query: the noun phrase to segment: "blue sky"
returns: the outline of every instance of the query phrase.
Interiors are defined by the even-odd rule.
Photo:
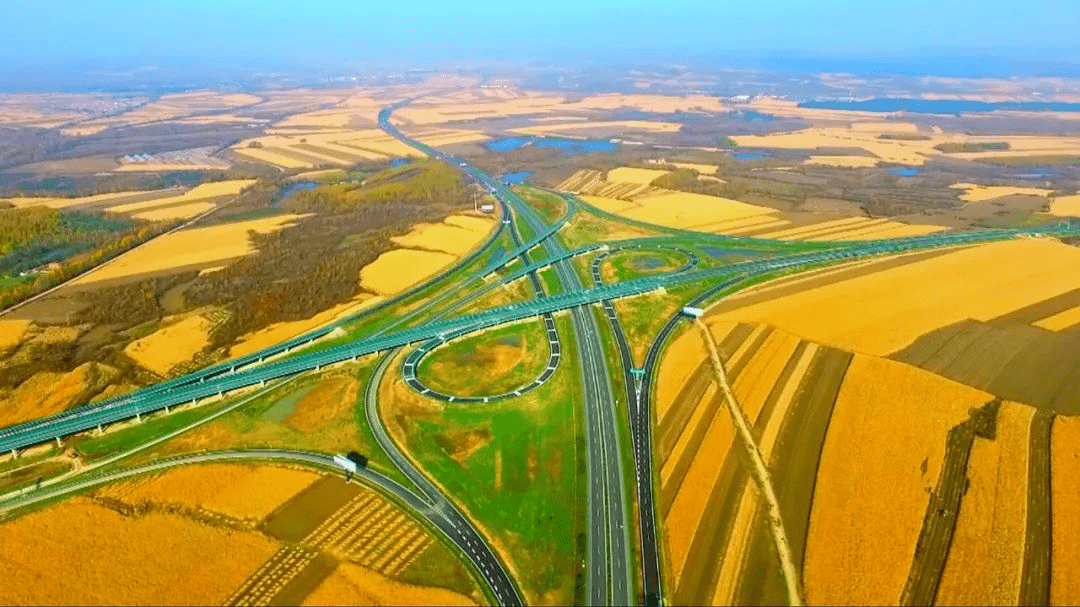
[[[736,52],[773,54],[795,52],[811,55],[895,55],[946,47],[987,47],[1011,53],[1033,46],[1060,46],[1077,60],[1080,0],[756,0],[602,0],[543,0],[539,1],[419,0],[373,3],[355,0],[47,0],[2,0],[3,31],[0,35],[0,60],[10,66],[115,60],[136,62],[172,58],[267,60],[365,60],[397,55],[405,58],[542,56],[557,51],[574,56],[618,56],[625,53],[684,55]]]

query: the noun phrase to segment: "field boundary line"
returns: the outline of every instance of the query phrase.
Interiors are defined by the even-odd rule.
[[[694,320],[703,336],[720,386],[728,406],[728,410],[736,427],[739,436],[750,457],[752,464],[751,473],[768,504],[770,524],[788,594],[789,604],[798,607],[804,604],[798,574],[780,514],[779,502],[774,491],[769,473],[739,405],[731,389],[714,341],[707,326],[699,319]]]

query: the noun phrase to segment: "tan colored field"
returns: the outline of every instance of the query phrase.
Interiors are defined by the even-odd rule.
[[[86,205],[95,204],[128,197],[152,193],[148,191],[128,191],[102,194],[84,197],[68,198],[42,197],[21,197],[0,199],[0,202],[10,203],[18,208],[42,205],[57,209],[61,209]]]
[[[128,517],[82,498],[76,499],[0,524],[0,553],[19,557],[0,559],[0,602],[7,604],[72,605],[163,605],[220,604],[278,548],[274,542],[257,533],[211,527],[176,515],[156,513]]]
[[[832,220],[760,234],[760,238],[794,240],[800,240],[810,238],[819,234],[830,233],[834,231],[847,230],[875,220],[859,216]]]
[[[471,250],[495,226],[494,221],[481,218],[466,218],[462,216],[448,218],[443,224],[420,224],[414,227],[412,231],[406,235],[392,238],[393,242],[403,247],[440,251],[460,256]]]
[[[937,328],[968,319],[987,320],[1080,287],[1080,250],[1050,239],[1016,239],[966,248],[870,275],[845,280],[725,312],[720,316],[726,320],[768,323],[808,339],[850,350],[883,356],[903,348],[920,336]],[[858,302],[859,314],[849,313],[854,302]]]
[[[657,384],[655,402],[653,409],[654,416],[658,420],[662,418],[675,399],[679,391],[693,373],[698,364],[707,359],[708,353],[700,337],[691,331],[682,333],[668,345],[660,359],[659,368],[657,374]]]
[[[396,243],[421,249],[397,249],[385,252],[373,262],[361,269],[361,285],[366,289],[382,295],[389,295],[400,292],[447,267],[459,257],[476,247],[486,236],[494,225],[493,221],[485,218],[462,216],[447,217],[446,224],[428,224],[419,226],[407,235],[393,239]]]
[[[692,541],[705,512],[708,500],[724,459],[731,449],[735,435],[735,428],[726,411],[718,409],[712,420],[702,420],[702,423],[710,423],[707,433],[675,497],[668,515],[664,521],[672,580],[680,579]]]
[[[933,140],[923,141],[882,140],[873,132],[851,130],[844,128],[811,128],[793,132],[762,135],[735,136],[731,138],[741,147],[751,147],[812,150],[820,148],[844,148],[859,147],[883,161],[900,164],[917,165],[924,164],[928,156],[941,154],[932,147],[937,143]],[[843,116],[849,120],[852,116]]]
[[[1074,195],[1055,198],[1051,202],[1049,211],[1051,215],[1070,217],[1080,216],[1080,195]]]
[[[62,134],[73,136],[95,134],[113,126],[134,125],[180,118],[195,113],[229,109],[256,103],[263,100],[259,97],[245,94],[223,94],[209,91],[168,95],[119,115],[91,119],[68,127],[62,130]]]
[[[968,417],[968,409],[988,403],[990,395],[902,363],[856,354],[839,392],[824,444],[813,501],[804,562],[804,587],[808,604],[896,604],[904,588],[932,488],[936,485],[944,455],[945,440],[948,430]]]
[[[249,230],[259,233],[269,233],[290,225],[299,215],[282,215],[265,218],[206,227],[180,230],[153,240],[116,258],[111,262],[74,280],[72,284],[84,284],[120,278],[233,259],[247,255],[254,251],[248,237]]]
[[[193,314],[130,343],[124,349],[124,353],[144,368],[164,377],[176,365],[189,361],[210,343],[209,338],[214,323],[201,314]]]
[[[878,158],[866,156],[829,156],[815,155],[804,161],[804,164],[828,166],[846,168],[867,168],[876,166],[880,161]]]
[[[870,229],[847,231],[833,234],[827,237],[812,238],[807,240],[861,241],[866,240],[873,240],[920,236],[947,230],[948,228],[942,226],[919,224],[907,224],[889,221]]]
[[[618,214],[631,219],[677,228],[693,228],[724,221],[764,215],[776,215],[776,210],[765,207],[740,202],[735,200],[685,192],[663,191],[667,193],[638,198],[632,201],[614,200],[582,194],[582,199],[606,211]]]
[[[246,187],[254,184],[256,180],[234,180],[230,181],[214,182],[202,184],[180,195],[112,206],[106,209],[110,212],[119,213],[131,213],[156,209],[160,207],[176,205],[183,203],[191,203],[200,202],[220,197],[236,195]]]
[[[702,175],[715,175],[718,168],[716,165],[699,164],[695,163],[673,162],[661,162],[665,164],[677,167],[676,168],[693,170]]]
[[[250,158],[287,169],[302,168],[311,168],[313,163],[294,159],[274,152],[272,149],[243,147],[233,149],[234,152]]]
[[[778,219],[772,215],[760,215],[755,216],[722,221],[697,227],[701,231],[706,231],[725,234],[734,234],[746,231],[757,231],[770,228],[791,225],[785,220]]]
[[[30,320],[26,319],[0,319],[0,352],[19,345],[32,324]]]
[[[235,345],[230,348],[229,357],[236,357],[248,354],[297,336],[354,313],[362,309],[376,304],[385,298],[378,296],[363,293],[349,301],[319,313],[308,319],[295,321],[276,323],[267,327],[240,337]]]
[[[1006,196],[1017,195],[1048,196],[1053,193],[1053,190],[1041,188],[1006,186],[985,186],[968,183],[956,183],[949,187],[966,191],[960,196],[961,200],[968,202],[981,202]]]
[[[619,182],[636,183],[644,185],[649,185],[654,180],[669,173],[667,170],[635,168],[631,167],[618,167],[607,172],[607,181],[614,182]]]
[[[179,219],[188,219],[199,215],[216,207],[215,203],[205,202],[200,202],[183,205],[170,207],[133,214],[132,217],[150,221],[161,221]]]
[[[360,275],[361,285],[366,289],[381,295],[392,295],[400,292],[447,267],[455,261],[456,257],[450,254],[410,249],[396,249],[382,253],[374,262],[362,268]]]
[[[210,163],[197,164],[193,163],[189,164],[147,164],[137,163],[123,164],[114,170],[114,172],[152,172],[173,171],[196,170],[211,170],[228,168],[229,164],[224,162],[220,164],[208,164]]]
[[[369,570],[347,562],[344,562],[304,600],[303,605],[451,605],[471,606],[477,604],[467,597],[445,589],[414,586],[397,582]]]
[[[154,504],[172,504],[191,509],[202,509],[245,520],[260,521],[282,504],[318,479],[320,475],[311,471],[271,466],[249,466],[230,464],[206,464],[179,467],[158,475],[143,477],[135,480],[108,486],[99,490],[98,494],[133,505]]]
[[[1031,421],[1035,412],[1034,408],[1007,402],[1000,408],[995,441],[975,438],[968,465],[970,485],[961,503],[953,538],[935,602],[942,605],[1016,605],[1020,600],[1020,588],[1024,558],[1027,518],[1027,479]]]
[[[21,383],[17,389],[0,399],[0,427],[42,417],[63,411],[76,404],[85,396],[100,391],[119,374],[115,368],[96,362],[87,362],[67,373],[40,371]]]
[[[1031,325],[1053,331],[1061,331],[1075,326],[1080,324],[1080,307],[1076,307],[1061,312],[1035,322]]]
[[[1049,603],[1055,605],[1072,605],[1080,603],[1080,553],[1075,548],[1080,542],[1080,500],[1076,499],[1080,491],[1080,417],[1058,416],[1053,420],[1051,446],[1052,539],[1051,577]]]

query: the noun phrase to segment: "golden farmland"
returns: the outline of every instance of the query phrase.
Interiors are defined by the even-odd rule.
[[[821,457],[807,542],[804,577],[807,600],[816,604],[896,604],[905,583],[929,498],[927,489],[934,486],[941,467],[947,430],[966,419],[969,408],[983,405],[992,397],[984,393],[905,364],[856,354],[839,393]]]
[[[81,497],[0,525],[0,550],[9,555],[19,554],[19,558],[0,559],[0,573],[5,581],[0,590],[0,601],[9,604],[59,604],[74,605],[126,604],[133,605],[219,604],[276,550],[275,543],[257,533],[215,528],[178,515],[153,512],[137,517],[126,516]],[[207,558],[227,553],[228,558]],[[86,555],[96,555],[89,564]]]
[[[969,318],[987,320],[1080,287],[1080,250],[1050,239],[1016,239],[970,247],[881,272],[807,290],[771,300],[724,312],[721,317],[726,319],[769,323],[812,340],[856,351],[883,356],[903,348],[926,332]],[[854,303],[858,302],[858,315],[848,313]]]
[[[202,265],[207,265],[244,256],[253,252],[248,236],[249,229],[258,233],[268,233],[283,228],[299,217],[295,215],[281,215],[268,218],[230,223],[208,227],[184,229],[152,240],[116,258],[112,261],[74,280],[72,284],[84,284]]]

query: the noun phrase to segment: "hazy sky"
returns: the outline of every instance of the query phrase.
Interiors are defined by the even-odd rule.
[[[544,56],[556,51],[583,57],[633,52],[675,55],[731,52],[881,55],[935,47],[998,47],[1060,46],[1077,59],[1080,0],[601,0],[482,1],[478,0],[411,0],[407,2],[371,2],[360,0],[11,0],[2,0],[3,29],[0,33],[0,62],[10,67],[44,64],[85,63],[100,60],[147,62],[171,58],[221,58],[251,60],[364,60],[396,55],[407,58]]]

